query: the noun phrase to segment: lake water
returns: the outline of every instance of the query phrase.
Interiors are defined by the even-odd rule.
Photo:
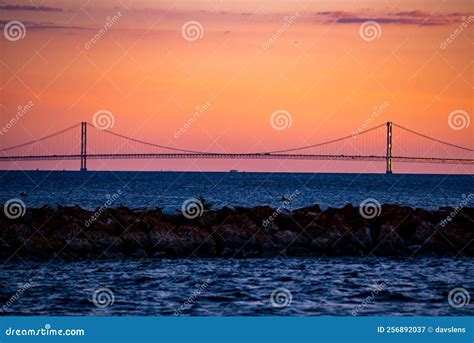
[[[102,261],[36,261],[19,259],[0,262],[0,314],[15,315],[474,315],[473,304],[457,307],[449,305],[449,292],[454,289],[474,290],[474,264],[471,258],[422,258],[410,259],[338,257],[334,258],[220,259],[157,259]],[[191,197],[202,196],[216,208],[224,206],[249,206],[266,204],[276,207],[281,205],[282,196],[293,196],[289,208],[303,207],[317,203],[324,207],[342,206],[348,203],[356,205],[370,197],[382,202],[434,209],[443,206],[458,206],[464,196],[474,191],[473,176],[416,175],[300,174],[241,173],[119,172],[11,172],[1,171],[0,202],[20,197],[29,208],[45,205],[78,205],[90,209],[102,206],[109,199],[114,198],[112,206],[125,205],[135,208],[161,207],[169,213],[179,210],[183,201]]]
[[[189,198],[201,196],[216,208],[224,206],[250,206],[266,204],[276,207],[280,206],[282,197],[294,195],[288,208],[296,208],[316,204],[326,207],[339,207],[349,203],[357,205],[366,198],[375,198],[381,203],[391,203],[437,210],[441,206],[458,206],[464,196],[474,192],[474,177],[470,175],[395,175],[373,174],[327,174],[289,173],[209,173],[167,172],[47,172],[1,171],[0,176],[0,203],[19,196],[28,207],[38,207],[46,204],[53,205],[80,205],[91,210],[101,206],[112,196],[115,200],[112,206],[124,205],[135,208],[150,207],[161,207],[167,212],[174,212],[181,208],[183,201]]]
[[[473,303],[457,308],[449,305],[448,296],[450,290],[461,287],[472,291],[474,287],[474,265],[471,260],[447,258],[422,258],[407,260],[372,258],[288,258],[266,259],[192,259],[164,260],[157,259],[112,261],[50,262],[9,262],[0,268],[0,304],[5,304],[30,279],[30,283],[4,313],[10,315],[286,315],[474,315]]]

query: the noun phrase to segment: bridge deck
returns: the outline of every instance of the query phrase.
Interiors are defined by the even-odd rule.
[[[141,154],[87,154],[87,159],[266,159],[297,160],[335,160],[358,161],[385,161],[387,156],[343,155],[287,154],[238,153],[162,153],[158,154],[152,153],[143,153]],[[456,164],[474,164],[474,159],[459,159],[453,158],[429,157],[391,156],[393,161],[402,162],[433,163]],[[83,155],[77,154],[67,154],[65,155],[37,155],[15,156],[0,156],[0,162],[11,161],[29,161],[52,160],[80,160]]]

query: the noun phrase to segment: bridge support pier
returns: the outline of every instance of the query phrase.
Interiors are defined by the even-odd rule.
[[[387,141],[386,160],[386,174],[392,174],[392,122],[387,122]]]
[[[81,142],[80,167],[80,171],[87,171],[87,123],[85,122],[81,122]]]

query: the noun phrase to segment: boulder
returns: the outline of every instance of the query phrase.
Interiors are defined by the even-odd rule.
[[[29,208],[25,216],[13,220],[0,213],[0,259],[7,259],[12,257],[49,259],[54,257],[71,259],[92,258],[238,257],[236,258],[275,256],[348,256],[370,255],[397,256],[427,255],[450,256],[474,256],[473,208],[445,208],[433,211],[394,205],[382,205],[379,215],[371,219],[363,218],[356,207],[351,205],[323,210],[317,205],[291,211],[267,206],[224,208],[212,211],[208,210],[195,219],[186,218],[181,213],[164,215],[160,209],[135,210],[124,207],[112,208],[100,208],[95,211],[88,211],[76,206],[53,209],[49,207]]]

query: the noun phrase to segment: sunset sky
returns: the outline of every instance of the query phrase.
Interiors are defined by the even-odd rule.
[[[0,22],[3,34],[0,39],[0,126],[4,127],[16,114],[18,106],[33,104],[14,125],[0,135],[1,148],[35,139],[83,121],[93,122],[94,112],[108,110],[114,118],[112,131],[158,144],[185,149],[217,152],[268,151],[313,144],[351,134],[364,126],[364,130],[391,121],[419,132],[462,146],[474,147],[474,122],[454,130],[448,120],[450,113],[456,112],[469,122],[474,112],[473,99],[474,12],[473,2],[468,0],[448,1],[278,1],[272,0],[248,1],[0,1]],[[179,170],[334,171],[376,172],[385,170],[381,163],[323,162],[299,161],[143,160],[90,162],[90,169]],[[418,166],[397,164],[394,171],[473,173],[473,167],[428,165]],[[78,168],[78,161],[70,162],[0,163],[0,168]],[[8,40],[3,28],[14,19],[25,26],[25,37],[17,40]],[[285,110],[291,119],[291,125],[278,131],[271,122],[272,112]],[[197,22],[198,38],[182,31],[187,22]],[[398,142],[398,148],[408,152],[414,142]],[[363,31],[366,21],[374,21],[378,24]],[[375,29],[376,38],[369,36],[371,28]],[[443,156],[452,152],[440,151]]]

